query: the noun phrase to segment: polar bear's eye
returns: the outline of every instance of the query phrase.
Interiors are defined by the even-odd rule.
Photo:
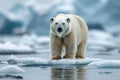
[[[65,25],[65,23],[61,23],[64,25]]]

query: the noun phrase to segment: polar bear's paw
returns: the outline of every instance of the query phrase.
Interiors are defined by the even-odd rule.
[[[67,54],[64,56],[62,57],[65,58],[74,59],[75,58],[74,55]]]
[[[51,60],[52,59],[53,60],[57,60],[61,59],[61,56],[55,55],[57,56],[52,56]]]
[[[85,57],[81,55],[76,55],[76,59],[83,59]]]

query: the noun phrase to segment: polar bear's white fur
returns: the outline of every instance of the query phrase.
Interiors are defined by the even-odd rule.
[[[62,49],[64,46],[65,50],[65,56],[62,57],[64,58],[68,58],[72,59],[77,58],[84,58],[85,56],[87,42],[88,36],[88,28],[84,20],[80,17],[75,15],[69,14],[58,14],[55,18],[51,18],[50,21],[50,37],[51,53],[51,59],[61,59]]]

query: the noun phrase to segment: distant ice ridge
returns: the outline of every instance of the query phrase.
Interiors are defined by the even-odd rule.
[[[0,52],[4,52],[2,53],[7,52],[11,51],[10,52],[12,53],[13,52],[34,52],[34,50],[28,46],[23,44],[15,44],[11,42],[6,42],[4,43],[0,43]]]
[[[17,66],[13,65],[9,65],[7,66],[1,67],[0,70],[0,74],[21,74],[25,72],[23,69]]]

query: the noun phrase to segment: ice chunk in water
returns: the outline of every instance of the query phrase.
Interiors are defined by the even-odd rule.
[[[17,62],[18,58],[16,56],[12,55],[8,58],[7,62],[10,64],[17,64]]]
[[[13,65],[9,65],[7,66],[1,67],[0,72],[2,74],[20,74],[24,72],[25,71],[21,68],[17,66]]]

